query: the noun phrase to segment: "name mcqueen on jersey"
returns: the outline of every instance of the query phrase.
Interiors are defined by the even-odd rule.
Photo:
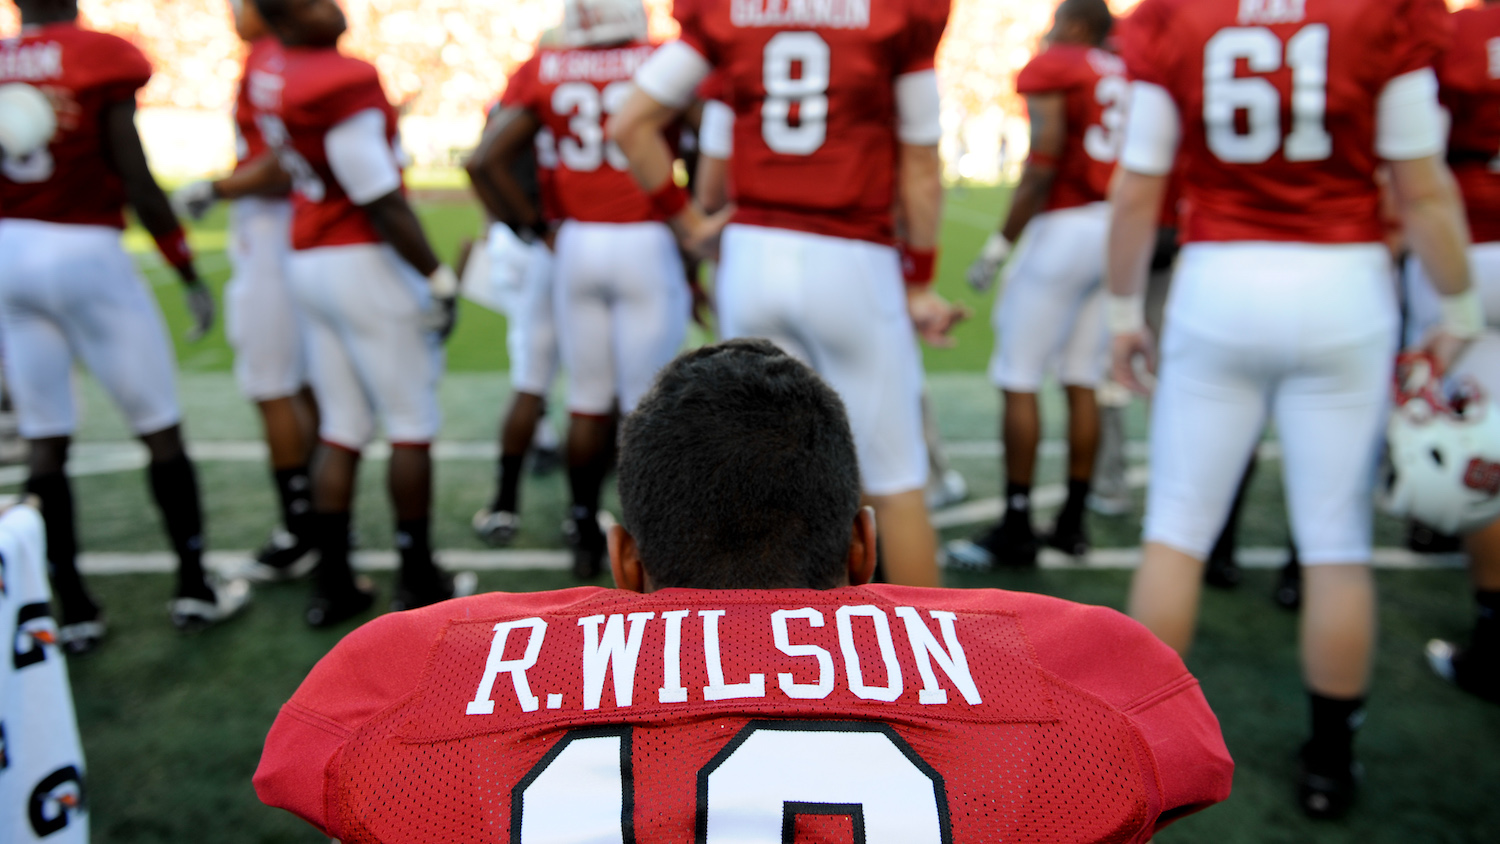
[[[581,653],[549,664],[581,666],[581,694],[584,712],[601,708],[607,676],[612,674],[615,707],[635,706],[637,664],[648,627],[660,627],[661,683],[651,704],[682,704],[693,698],[708,702],[781,696],[795,700],[823,700],[834,694],[836,683],[859,700],[892,703],[913,697],[903,680],[900,656],[908,654],[922,682],[914,697],[919,705],[934,705],[951,703],[974,707],[983,703],[958,632],[956,612],[894,607],[895,623],[885,609],[872,605],[848,605],[839,607],[783,609],[756,606],[751,612],[764,614],[762,633],[720,643],[720,621],[726,609],[689,609],[592,615],[575,619],[583,634]],[[464,709],[469,717],[495,714],[497,696],[509,698],[496,684],[501,675],[508,675],[521,711],[538,712],[542,704],[526,673],[538,663],[544,644],[550,648],[549,621],[538,616],[493,624],[493,638],[472,699]],[[756,655],[760,670],[727,682],[722,655],[727,653]],[[694,666],[702,666],[709,683],[692,689],[683,684],[684,650]],[[547,693],[546,709],[562,708],[564,694]],[[835,647],[841,657],[843,671],[836,670],[834,653],[813,640]],[[857,635],[867,643],[863,650],[856,648]]]

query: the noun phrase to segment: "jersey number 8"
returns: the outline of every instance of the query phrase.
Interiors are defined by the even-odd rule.
[[[895,731],[885,725],[860,722],[761,721],[747,725],[697,773],[696,842],[794,840],[799,816],[847,816],[855,841],[871,844],[953,844],[944,780]],[[572,730],[513,788],[511,799],[511,844],[532,844],[549,841],[635,842],[634,807],[637,780],[632,766],[631,730],[627,726]],[[656,785],[647,775],[638,781],[648,795]]]
[[[765,97],[762,107],[762,133],[764,141],[773,152],[788,155],[808,156],[817,151],[826,140],[829,103],[827,92],[830,84],[831,58],[829,45],[815,32],[781,32],[771,38],[766,45],[763,58],[763,81]],[[793,76],[796,66],[800,66],[800,74]],[[793,104],[797,107],[793,126]]]
[[[1271,30],[1263,27],[1237,27],[1220,30],[1207,42],[1204,60],[1204,117],[1207,145],[1216,157],[1227,163],[1254,164],[1266,162],[1280,149],[1289,163],[1325,160],[1332,154],[1332,139],[1324,125],[1327,103],[1329,29],[1326,24],[1316,23],[1303,27],[1284,44]],[[1260,76],[1236,77],[1236,65],[1243,59],[1252,73],[1268,74],[1289,66],[1292,73],[1291,113],[1293,130],[1283,138],[1281,125],[1282,95],[1271,82]],[[1241,133],[1235,117],[1244,111],[1249,132]]]

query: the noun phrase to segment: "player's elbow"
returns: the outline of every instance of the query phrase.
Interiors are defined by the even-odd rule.
[[[664,109],[649,96],[638,88],[634,88],[621,109],[609,118],[605,127],[607,138],[628,153],[629,148],[638,146],[641,140],[658,131],[665,121],[655,119],[656,115]]]

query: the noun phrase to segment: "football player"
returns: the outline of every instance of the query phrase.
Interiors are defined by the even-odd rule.
[[[623,525],[610,529],[611,566],[619,590],[587,588],[529,594],[492,593],[375,621],[349,635],[315,667],[273,724],[254,780],[258,795],[343,841],[479,841],[509,829],[513,841],[1068,841],[1145,841],[1155,830],[1227,796],[1233,765],[1199,686],[1172,651],[1118,612],[1031,594],[868,585],[875,563],[875,523],[862,503],[856,449],[840,399],[815,373],[768,342],[740,340],[692,351],[670,364],[624,427],[619,478]]]
[[[992,315],[997,337],[989,375],[1004,394],[1003,429],[1006,510],[1001,522],[973,541],[962,540],[949,544],[950,563],[968,567],[1035,566],[1038,547],[1032,523],[1030,496],[1041,429],[1037,392],[1050,369],[1065,389],[1069,413],[1067,498],[1044,542],[1074,557],[1087,554],[1089,544],[1083,523],[1099,437],[1099,411],[1094,389],[1105,368],[1108,338],[1102,321],[1103,252],[1109,213],[1106,196],[1117,153],[1128,89],[1121,60],[1102,48],[1114,22],[1105,0],[1066,0],[1058,6],[1046,48],[1021,70],[1016,91],[1025,96],[1031,124],[1031,151],[1002,230],[992,234],[967,274],[975,289],[987,290],[1014,243],[1020,242]]]
[[[1455,41],[1435,66],[1441,83],[1440,97],[1452,120],[1447,154],[1463,197],[1474,243],[1469,252],[1476,286],[1483,303],[1486,325],[1484,336],[1460,361],[1454,373],[1476,378],[1492,401],[1500,397],[1500,2],[1490,0],[1483,6],[1454,13]],[[1435,639],[1426,648],[1430,663],[1438,673],[1464,689],[1492,701],[1500,702],[1500,521],[1465,537],[1478,612],[1470,643],[1466,647]]]
[[[606,540],[597,522],[600,493],[614,457],[615,414],[632,412],[657,371],[671,359],[686,337],[691,299],[677,247],[663,212],[632,181],[622,154],[604,135],[603,120],[619,108],[629,93],[631,76],[654,50],[647,40],[645,11],[639,0],[569,0],[566,5],[562,48],[542,48],[516,72],[506,90],[488,155],[507,163],[545,128],[556,138],[557,163],[552,185],[562,223],[555,235],[554,308],[563,363],[569,377],[567,459],[572,502],[568,523],[568,540],[574,551],[574,575],[587,580],[600,574]],[[492,180],[501,187],[513,179],[505,166],[487,168]],[[539,225],[529,209],[522,226]],[[502,193],[515,196],[518,189],[510,185]]]
[[[374,600],[373,588],[355,578],[349,564],[351,511],[360,456],[379,420],[391,444],[387,481],[395,517],[400,564],[392,609],[409,609],[473,592],[474,574],[451,576],[435,565],[430,540],[432,469],[430,447],[440,425],[437,388],[444,361],[442,343],[454,325],[457,282],[454,272],[436,258],[405,196],[394,111],[371,64],[340,54],[335,46],[347,23],[335,0],[255,0],[260,14],[285,49],[280,60],[252,73],[249,85],[258,128],[294,185],[289,279],[295,300],[307,318],[311,378],[320,409],[320,445],[313,466],[313,541],[319,555],[305,621],[315,627],[329,626],[364,612]]]
[[[155,300],[119,242],[128,203],[184,284],[198,337],[213,323],[213,299],[194,268],[192,254],[167,198],[151,175],[134,122],[136,92],[151,78],[151,66],[139,50],[123,39],[79,27],[74,0],[21,0],[22,34],[0,44],[0,82],[33,85],[45,95],[54,112],[55,134],[30,149],[5,149],[0,168],[0,312],[8,380],[14,395],[22,434],[30,443],[28,490],[43,502],[53,586],[63,612],[59,636],[71,652],[89,651],[104,634],[103,619],[75,567],[78,549],[72,495],[65,468],[76,417],[70,374],[75,357],[92,371],[150,452],[149,485],[179,562],[175,597],[168,606],[172,621],[183,628],[213,624],[236,614],[250,598],[246,581],[213,582],[203,573],[203,520],[196,476],[181,435],[173,352]]]
[[[225,295],[227,335],[235,350],[235,373],[241,392],[258,407],[281,512],[281,524],[254,557],[246,573],[256,579],[277,580],[308,572],[311,547],[311,486],[308,467],[317,436],[317,406],[308,382],[303,318],[294,303],[286,276],[291,214],[288,180],[269,152],[256,124],[248,86],[253,73],[264,79],[266,70],[280,60],[281,45],[266,27],[252,1],[231,0],[235,30],[248,46],[234,111],[238,163],[234,172],[221,180],[191,182],[174,193],[173,202],[179,213],[200,220],[219,199],[232,200],[229,253],[234,270]]]
[[[928,472],[920,410],[922,367],[913,327],[929,342],[947,345],[949,328],[965,314],[931,290],[942,199],[938,147],[942,129],[934,59],[949,11],[946,0],[782,5],[711,0],[684,0],[674,6],[682,37],[660,49],[635,76],[635,91],[610,123],[610,134],[629,159],[632,173],[690,250],[710,247],[724,231],[716,291],[720,332],[724,337],[766,337],[814,367],[842,395],[853,421],[865,491],[878,515],[885,570],[893,583],[937,585],[936,542],[923,497]],[[699,84],[717,67],[734,114],[730,209],[709,219],[676,184],[663,132],[690,103]],[[894,210],[898,197],[904,210],[905,239],[897,250]],[[733,224],[723,229],[724,213],[733,213]]]
[[[1264,2],[1260,0],[1145,0],[1121,28],[1120,45],[1134,82],[1109,237],[1108,276],[1115,379],[1138,390],[1157,353],[1144,324],[1142,294],[1163,192],[1176,158],[1183,157],[1187,216],[1182,251],[1167,307],[1152,411],[1151,456],[1143,562],[1132,583],[1128,610],[1182,654],[1192,642],[1205,559],[1225,517],[1250,454],[1272,415],[1283,445],[1289,517],[1303,569],[1301,658],[1312,718],[1312,736],[1302,749],[1298,802],[1311,817],[1333,817],[1348,810],[1357,788],[1353,744],[1368,688],[1375,631],[1374,584],[1370,566],[1373,478],[1389,397],[1398,323],[1375,170],[1384,160],[1411,244],[1446,301],[1447,317],[1427,345],[1444,363],[1480,331],[1482,315],[1469,279],[1466,231],[1451,174],[1442,160],[1443,142],[1432,64],[1449,36],[1448,12],[1442,0]]]
[[[496,492],[490,503],[475,514],[471,525],[482,540],[491,545],[508,545],[520,527],[519,487],[523,463],[539,430],[544,430],[545,401],[558,370],[560,359],[553,307],[553,255],[549,242],[553,239],[556,217],[551,186],[556,166],[556,148],[550,129],[536,132],[534,148],[518,148],[508,164],[492,154],[504,107],[498,103],[489,113],[481,142],[465,164],[473,188],[493,222],[485,245],[492,272],[515,272],[504,297],[512,399],[501,425]],[[506,172],[510,180],[492,178],[488,173],[497,166]],[[507,197],[504,190],[519,190],[519,196]]]

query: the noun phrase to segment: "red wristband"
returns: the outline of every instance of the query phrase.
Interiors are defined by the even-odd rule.
[[[669,220],[673,218],[687,206],[689,199],[687,192],[670,178],[654,192],[650,194],[649,198],[653,211],[664,219]]]
[[[925,287],[930,285],[933,280],[937,252],[935,248],[922,250],[914,249],[903,243],[900,247],[900,254],[904,281],[908,287]]]
[[[184,232],[180,227],[165,235],[154,236],[157,247],[164,258],[180,273],[184,274],[192,270],[193,254],[186,240]]]

